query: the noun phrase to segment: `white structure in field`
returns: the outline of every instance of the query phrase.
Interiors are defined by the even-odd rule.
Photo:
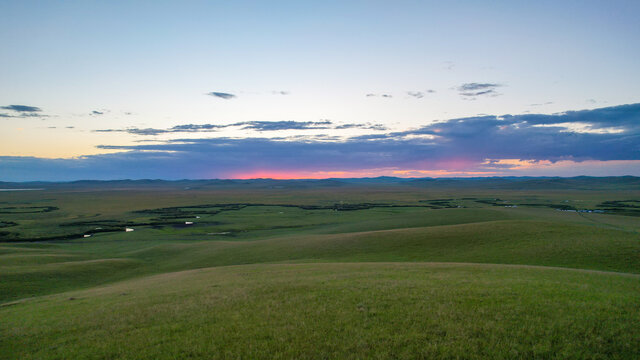
[[[132,228],[125,228],[125,232],[132,232],[135,230]]]
[[[186,220],[185,225],[192,225],[193,223],[194,222],[187,221]]]
[[[91,237],[91,234],[87,234],[83,235],[84,238],[88,238]]]

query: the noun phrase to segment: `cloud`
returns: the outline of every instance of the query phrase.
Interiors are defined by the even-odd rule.
[[[412,97],[417,98],[419,99],[424,97],[426,94],[431,93],[435,93],[435,90],[432,90],[430,89],[423,92],[421,91],[408,91],[407,94]]]
[[[0,107],[0,109],[16,111],[17,112],[41,112],[42,110],[38,107],[23,105],[6,105],[8,106],[4,106]]]
[[[101,129],[93,130],[93,132],[99,132],[103,133],[112,132],[118,132],[127,133],[135,135],[157,135],[172,132],[172,131],[164,129],[144,128],[145,129],[135,128],[129,128],[127,129]]]
[[[381,124],[373,124],[369,123],[361,124],[354,123],[350,123],[348,124],[343,124],[335,126],[334,129],[348,129],[355,128],[373,130],[377,130],[381,131],[388,130],[388,129],[385,125]]]
[[[287,91],[273,91],[272,94],[277,95],[288,95],[291,93]]]
[[[232,138],[222,137],[207,139],[180,138],[157,143],[142,143],[124,146],[104,145],[100,149],[121,150],[117,153],[87,156],[65,160],[10,157],[0,157],[0,180],[52,180],[88,178],[225,178],[257,173],[265,169],[287,174],[340,171],[354,173],[364,173],[384,170],[405,174],[449,174],[453,172],[472,174],[515,175],[552,168],[561,164],[573,164],[579,169],[596,173],[610,164],[619,164],[618,172],[640,175],[640,103],[588,110],[570,111],[554,114],[489,115],[454,119],[434,123],[411,130],[358,136],[346,139],[320,135],[279,138]],[[330,121],[291,123],[278,122],[266,127],[259,122],[249,122],[264,131],[303,126],[331,126]],[[181,125],[181,130],[193,130],[202,125]],[[153,132],[153,129],[138,129],[137,132]],[[555,175],[547,173],[535,173],[539,175]]]
[[[178,125],[171,128],[166,131],[173,132],[171,131],[177,132],[181,132],[204,131],[208,131],[226,127],[230,126],[232,125],[226,125],[206,124],[187,124],[183,125]]]
[[[369,97],[376,97],[391,98],[394,96],[390,94],[381,94],[369,93],[364,96]]]
[[[501,85],[496,84],[486,83],[465,83],[459,87],[460,92],[461,91],[481,91],[487,89],[494,88]]]
[[[133,128],[131,129],[127,129],[126,132],[131,134],[138,135],[157,135],[168,132],[170,132],[166,130],[149,128],[141,129],[137,128]]]
[[[467,83],[460,85],[457,89],[459,93],[463,98],[470,99],[474,99],[479,96],[496,96],[500,95],[496,90],[496,88],[501,87],[501,84],[493,83]]]
[[[455,119],[425,126],[416,130],[389,134],[393,138],[401,138],[411,135],[431,135],[439,150],[451,155],[474,159],[485,158],[499,159],[510,158],[556,161],[569,159],[576,160],[640,160],[640,103],[591,110],[571,111],[555,114],[535,114],[488,116]]]
[[[322,129],[328,129],[332,123],[331,121],[327,120],[313,122],[313,121],[300,122],[298,121],[252,121],[233,124],[236,125],[243,125],[243,129],[250,129],[258,131],[267,131],[290,130]]]
[[[318,121],[248,121],[222,125],[214,124],[191,124],[177,125],[173,127],[165,129],[149,128],[141,129],[137,128],[119,129],[105,129],[93,130],[96,132],[124,132],[136,135],[156,135],[170,133],[210,132],[214,132],[226,128],[234,127],[261,132],[268,131],[295,130],[332,129],[360,128],[367,129],[384,129],[382,125],[360,124],[350,124],[338,126],[334,126],[330,120],[322,120]]]
[[[220,92],[209,92],[211,93],[207,93],[207,95],[220,98],[227,100],[231,99],[236,98],[236,95],[228,93]]]
[[[21,105],[8,105],[4,106],[0,106],[0,109],[8,110],[14,113],[0,113],[0,118],[44,118],[50,116],[41,113],[42,109],[38,107],[33,106]]]
[[[105,112],[95,110],[91,112],[90,115],[98,116],[99,115],[103,115],[104,113]]]
[[[212,132],[225,127],[235,126],[237,124],[227,125],[205,124],[184,124],[165,129],[151,128],[145,128],[109,129],[102,129],[94,130],[94,132],[122,132],[137,135],[157,135],[169,133],[180,133],[203,132]]]
[[[0,113],[0,117],[7,118],[45,118],[50,116],[48,115],[36,113],[22,113],[14,114]]]

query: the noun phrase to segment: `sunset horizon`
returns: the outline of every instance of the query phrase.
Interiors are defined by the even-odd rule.
[[[173,139],[140,139],[129,145],[95,145],[107,153],[56,158],[29,156],[0,156],[0,181],[68,181],[86,179],[116,180],[121,179],[143,179],[270,178],[286,179],[395,176],[400,177],[569,176],[639,176],[640,172],[636,140],[640,131],[640,103],[587,110],[569,111],[554,114],[488,115],[439,121],[393,133],[380,125],[339,125],[327,120],[320,122],[248,122],[226,125],[201,124],[180,125],[165,129],[129,129],[93,130],[100,133],[128,133],[138,137],[156,137],[164,133],[177,138]],[[284,131],[321,132],[315,135],[294,135],[286,137],[232,137],[223,135],[227,127],[259,132],[280,133]],[[327,135],[345,128],[376,128],[374,133],[351,136]],[[4,107],[16,113],[15,118],[38,117],[41,110],[19,111],[25,105],[10,105]],[[217,137],[183,138],[185,133],[208,133],[216,131]]]

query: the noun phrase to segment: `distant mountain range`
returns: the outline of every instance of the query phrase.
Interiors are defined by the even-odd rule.
[[[355,186],[363,185],[374,186],[398,186],[444,188],[477,188],[522,190],[569,189],[592,190],[640,190],[640,177],[630,176],[604,177],[590,177],[586,176],[570,177],[488,177],[466,178],[403,178],[382,176],[371,178],[294,179],[288,180],[264,179],[251,179],[245,180],[235,179],[187,180],[110,180],[106,181],[94,180],[84,180],[68,182],[0,182],[0,189],[4,190],[17,189],[83,189],[95,188],[114,189],[139,188],[180,188],[186,190],[232,187],[267,188],[299,188]]]

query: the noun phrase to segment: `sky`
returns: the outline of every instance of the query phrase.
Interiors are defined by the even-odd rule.
[[[0,181],[65,181],[85,179],[315,178],[392,176],[420,177],[640,175],[640,26],[638,1],[178,1],[4,1],[0,2]]]

